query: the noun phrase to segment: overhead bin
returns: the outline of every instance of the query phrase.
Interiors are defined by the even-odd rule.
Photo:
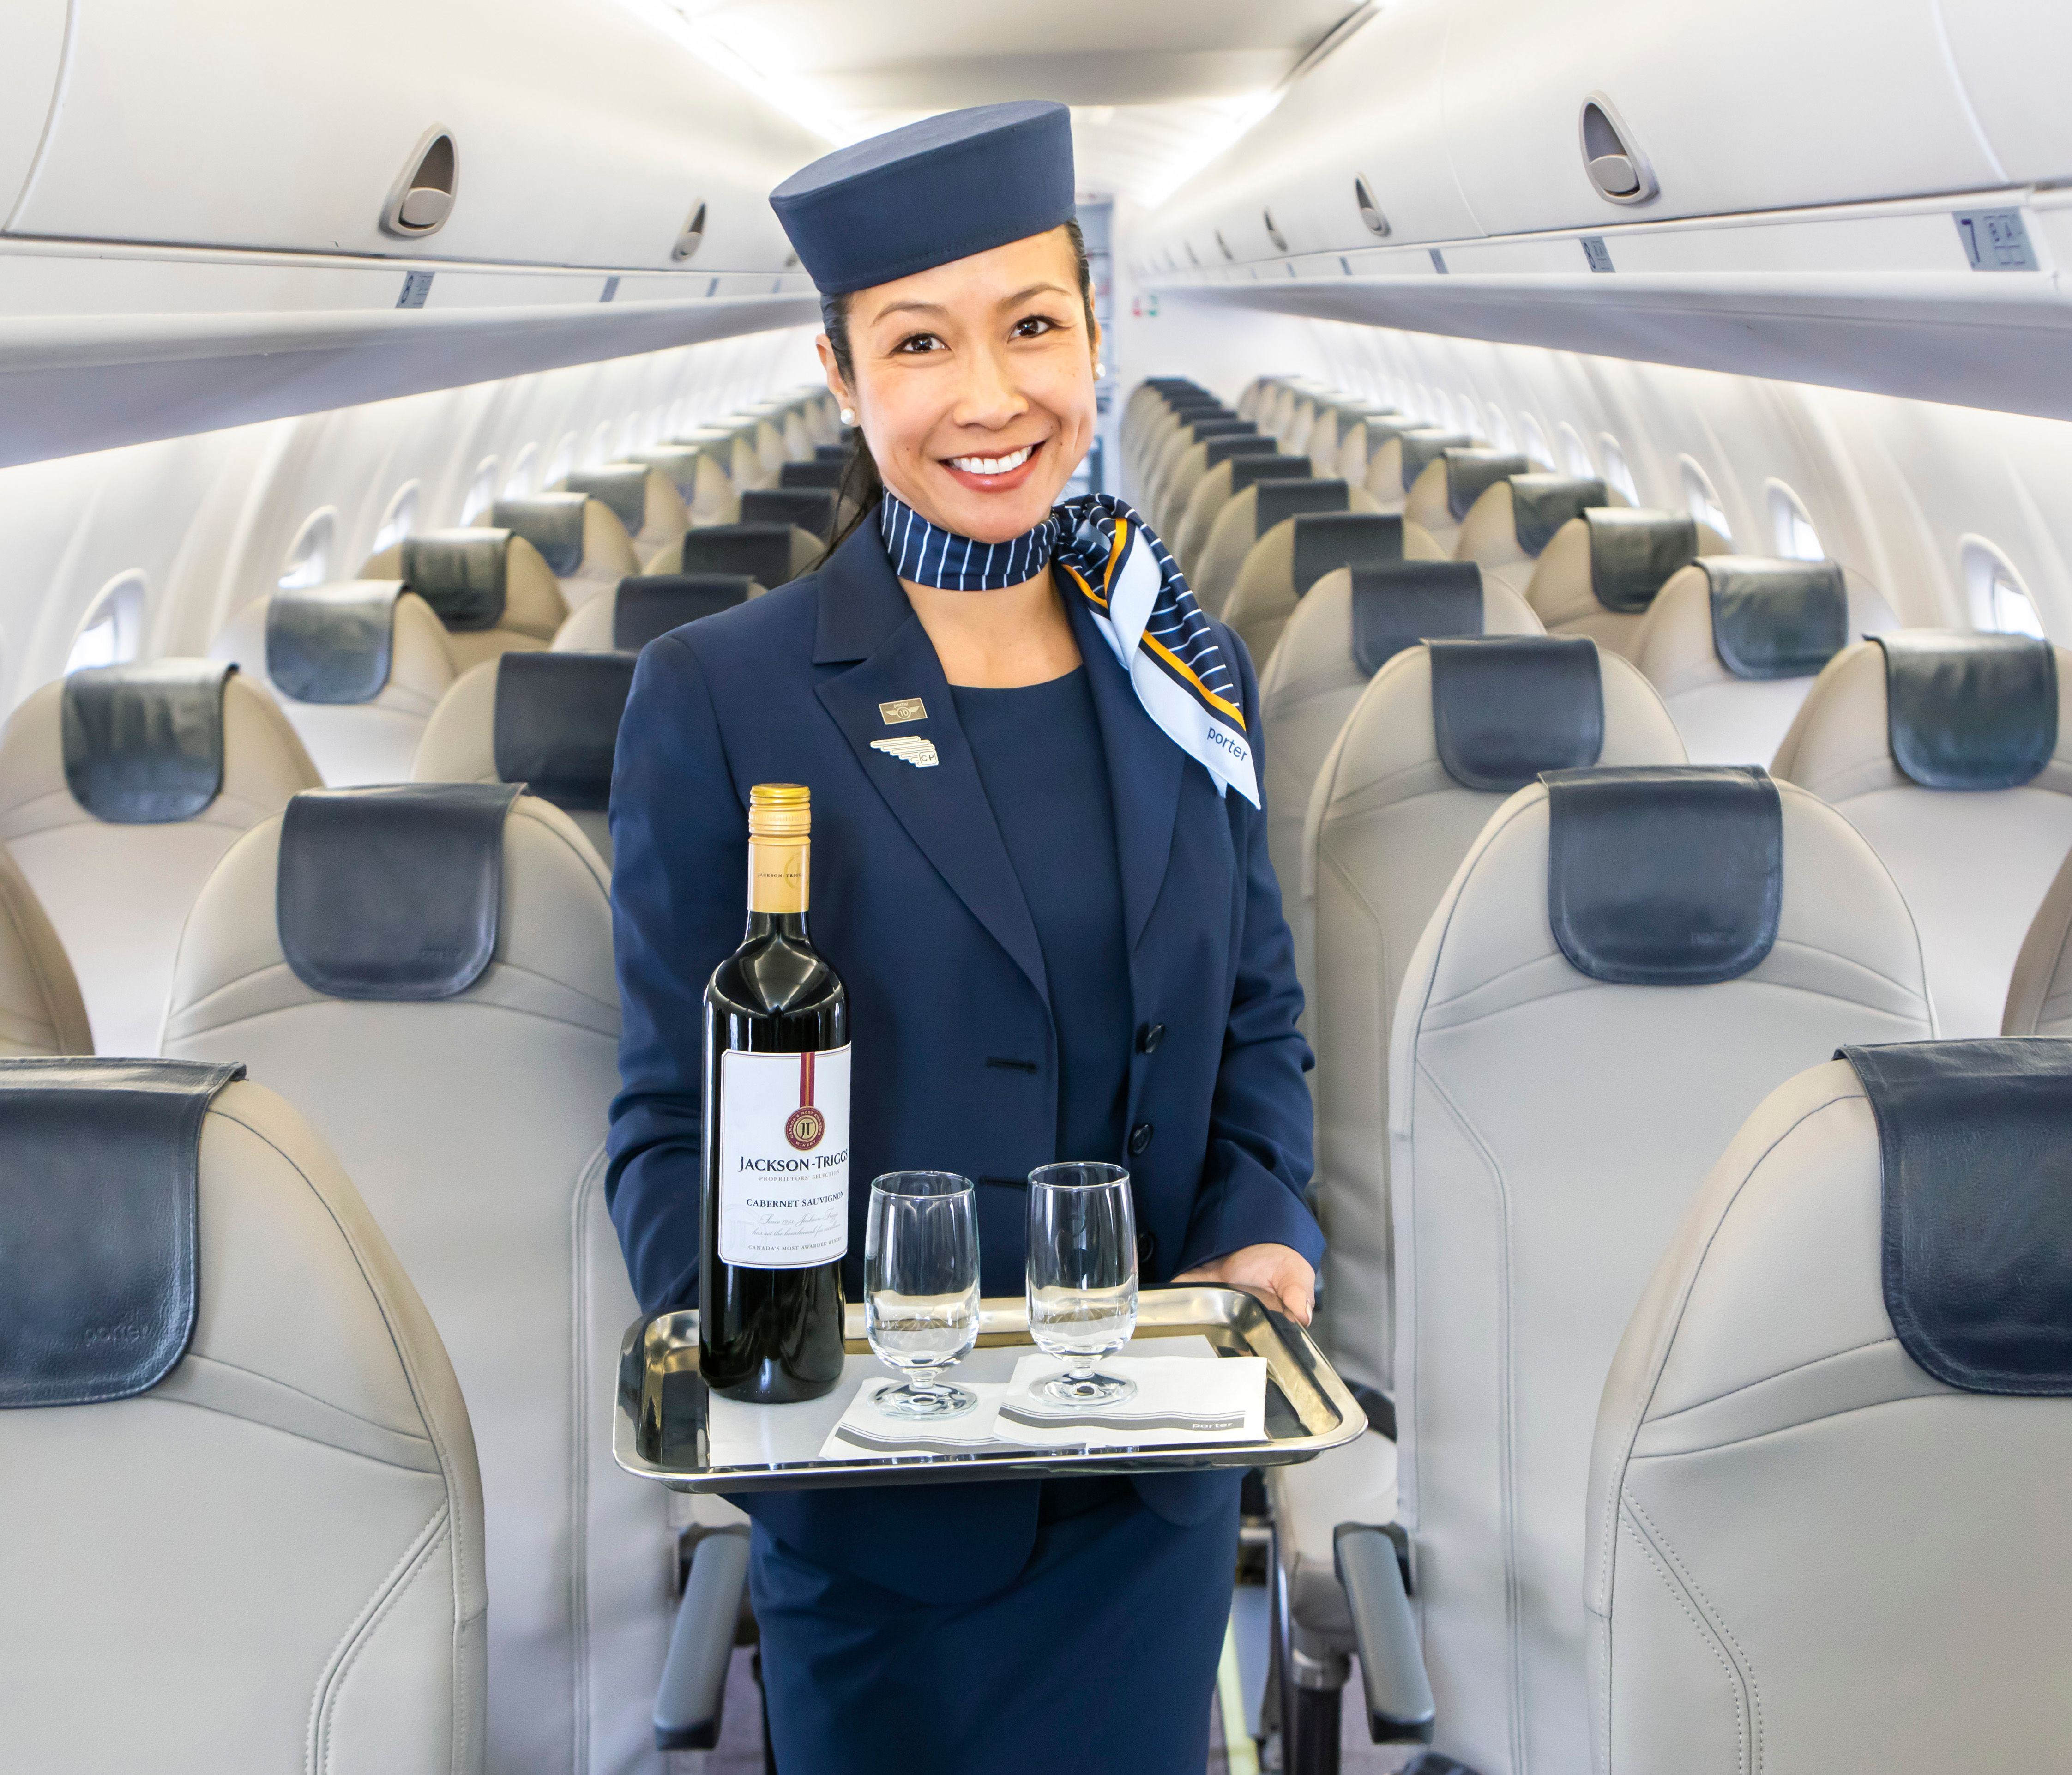
[[[6,22],[6,52],[0,60],[0,225],[11,210],[32,166],[57,86],[63,56],[67,10],[64,0],[11,0]]]
[[[56,239],[709,273],[784,270],[790,251],[764,197],[771,185],[825,145],[723,78],[628,7],[546,0],[358,0],[347,6],[285,6],[259,0],[76,0],[64,80],[55,109],[34,91],[35,54],[0,74],[0,183],[5,186],[20,134],[33,155],[47,112],[49,134],[31,181],[6,222],[7,234]],[[14,0],[9,39],[63,37],[65,0]]]

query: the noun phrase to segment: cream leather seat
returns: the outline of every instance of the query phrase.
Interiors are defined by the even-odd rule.
[[[1170,440],[1194,424],[1228,421],[1240,423],[1235,413],[1213,395],[1174,397],[1162,413],[1154,414],[1137,438],[1132,455],[1124,459],[1130,485],[1139,491],[1147,501],[1153,496],[1155,467]]]
[[[95,1051],[86,1009],[74,972],[56,929],[27,879],[5,848],[0,846],[0,1059],[30,1056],[90,1055]]]
[[[679,540],[693,521],[684,500],[672,476],[653,465],[635,461],[610,463],[598,468],[571,470],[563,480],[561,490],[580,494],[603,505],[616,517],[627,535],[635,561],[643,562]],[[611,551],[607,546],[602,553],[607,559]]]
[[[808,533],[824,542],[832,535],[835,514],[835,493],[826,488],[778,488],[751,491],[742,496],[740,521],[745,524],[787,525]]]
[[[1541,552],[1528,584],[1527,598],[1550,633],[1587,633],[1603,645],[1630,657],[1649,605],[1668,579],[1700,557],[1729,553],[1725,537],[1685,515],[1645,509],[1593,508],[1560,526]]]
[[[1400,999],[1391,1066],[1391,1163],[1398,1288],[1399,1518],[1412,1542],[1420,1633],[1438,1711],[1435,1747],[1488,1775],[1586,1769],[1593,1708],[1585,1674],[1585,1534],[1593,1423],[1622,1333],[1679,1221],[1737,1126],[1778,1084],[1845,1044],[1919,1040],[1933,1034],[1919,943],[1898,888],[1850,823],[1811,795],[1752,770],[1566,773],[1519,793],[1493,818],[1453,878],[1412,958]]]
[[[2019,947],[2072,842],[2072,705],[2067,705],[2072,655],[2025,637],[1902,630],[1844,649],[1822,671],[1778,749],[1774,770],[1836,806],[1873,846],[1899,883],[1921,929],[1941,1034],[1965,1037],[1998,1033]]]
[[[179,659],[77,672],[31,694],[0,732],[0,835],[72,958],[92,1026],[93,1048],[105,1055],[156,1054],[175,948],[191,904],[213,868],[242,834],[320,781],[314,764],[275,702],[227,665],[204,660]]]
[[[1408,430],[1422,429],[1421,422],[1392,410],[1377,407],[1342,422],[1337,459],[1331,474],[1359,485],[1367,484],[1371,457],[1388,440]]]
[[[1261,666],[1269,661],[1283,630],[1304,596],[1325,575],[1342,568],[1392,562],[1443,560],[1445,553],[1418,525],[1402,517],[1352,510],[1301,513],[1264,529],[1247,554],[1221,612]],[[1343,482],[1310,483],[1318,487],[1344,487]]]
[[[470,527],[413,536],[370,558],[362,572],[364,580],[397,579],[430,607],[445,628],[446,645],[456,672],[507,650],[523,650],[545,647],[568,614],[568,603],[547,561],[529,542],[511,531]]]
[[[10,1526],[0,1539],[0,1717],[10,1769],[245,1775],[319,1769],[341,1775],[474,1775],[483,1768],[484,1591],[483,1500],[466,1408],[438,1334],[388,1243],[326,1143],[287,1102],[225,1065],[79,1060],[0,1062],[0,1247],[10,1259],[0,1315],[0,1495]]]
[[[1144,481],[1147,496],[1141,509],[1160,530],[1172,525],[1175,514],[1175,487],[1184,465],[1199,446],[1214,439],[1243,437],[1258,439],[1260,434],[1252,422],[1230,415],[1191,421],[1179,426],[1163,440],[1155,459],[1149,464]],[[1272,439],[1260,439],[1262,443],[1271,447]]]
[[[1850,1050],[1775,1089],[1740,1130],[1683,1221],[1624,1336],[1599,1409],[1587,1502],[1589,1713],[1599,1775],[1736,1775],[1746,1769],[1877,1769],[1883,1775],[1930,1775],[1960,1742],[1966,1768],[2002,1775],[2062,1766],[2072,1738],[2072,1520],[2062,1507],[2062,1476],[2072,1463],[2072,1239],[2062,1183],[2072,1160],[2072,1043],[2047,1041],[1938,1043]]]
[[[1475,503],[1491,487],[1512,476],[1530,473],[1533,465],[1522,455],[1499,449],[1449,447],[1422,469],[1405,496],[1404,515],[1423,527],[1441,546],[1449,558],[1454,554],[1465,519]]]
[[[737,476],[737,485],[742,491],[775,486],[783,463],[788,459],[781,424],[750,407],[721,418],[716,424],[721,428],[732,430],[746,444],[752,467],[746,479]]]
[[[1154,418],[1168,410],[1174,397],[1185,394],[1204,395],[1207,393],[1187,378],[1161,377],[1147,379],[1136,385],[1126,403],[1119,426],[1118,442],[1125,459],[1128,458],[1141,434]]]
[[[1399,431],[1383,440],[1379,448],[1370,450],[1366,486],[1382,510],[1400,513],[1406,509],[1408,494],[1427,468],[1449,449],[1481,447],[1479,441],[1470,434],[1438,427],[1422,427]]]
[[[1191,492],[1171,537],[1161,531],[1190,582],[1218,517],[1235,495],[1264,480],[1313,479],[1307,458],[1280,453],[1271,438],[1263,439],[1268,449],[1256,451],[1231,448],[1205,464],[1203,475]],[[1252,441],[1240,438],[1215,440],[1210,449]]]
[[[1487,487],[1468,509],[1453,549],[1454,558],[1473,562],[1523,597],[1528,591],[1535,563],[1560,529],[1590,508],[1625,505],[1624,498],[1600,480],[1534,472],[1503,476]]]
[[[553,650],[562,652],[637,652],[648,642],[676,627],[738,604],[767,589],[746,575],[702,574],[631,577],[571,614],[554,638]]]
[[[637,1312],[603,1200],[604,1137],[619,1027],[606,876],[596,853],[565,813],[498,785],[415,785],[302,796],[227,857],[197,902],[180,945],[166,1051],[194,1060],[247,1056],[258,1079],[299,1102],[353,1178],[415,1282],[454,1361],[481,1453],[490,1593],[488,1767],[499,1771],[659,1771],[648,1720],[670,1624],[674,1554],[664,1497],[615,1467],[608,1433],[620,1337]]]
[[[1261,727],[1267,738],[1263,780],[1269,849],[1303,970],[1306,995],[1315,989],[1306,940],[1309,908],[1303,890],[1309,871],[1302,850],[1312,789],[1339,733],[1374,676],[1398,653],[1423,639],[1479,634],[1540,634],[1540,625],[1521,599],[1483,579],[1472,564],[1404,561],[1329,571],[1316,582],[1295,607],[1272,655],[1260,671]]]
[[[591,843],[609,871],[613,855],[607,813],[617,734],[632,679],[634,653],[560,651],[504,656],[475,667],[457,681],[429,722],[411,770],[416,782],[512,784],[562,809]]]
[[[478,522],[479,527],[511,531],[534,545],[553,574],[566,603],[573,608],[627,575],[642,571],[642,562],[619,515],[602,500],[574,492],[549,492],[524,499],[501,499]]]
[[[1821,669],[1853,638],[1895,628],[1893,614],[1873,587],[1838,564],[1714,554],[1673,575],[1651,604],[1632,644],[1631,657],[1663,694],[1696,763],[1770,763]]]
[[[648,576],[719,574],[746,575],[762,586],[774,589],[811,570],[827,551],[825,544],[820,537],[789,524],[743,523],[697,527],[687,532],[682,544],[649,564]]]
[[[1310,513],[1371,513],[1375,503],[1361,490],[1335,480],[1269,476],[1252,479],[1251,484],[1233,495],[1217,516],[1189,579],[1198,601],[1209,615],[1220,616],[1235,591],[1253,546],[1293,517]],[[1280,458],[1234,459],[1233,485],[1240,477],[1238,470]]]
[[[745,430],[738,426],[708,425],[693,429],[679,438],[666,441],[664,447],[694,449],[707,454],[725,472],[730,495],[737,499],[742,491],[763,484],[759,456],[752,429]],[[731,515],[724,518],[701,518],[700,521],[734,521]]]
[[[684,509],[686,525],[736,521],[739,498],[728,470],[728,455],[710,446],[662,445],[653,449],[630,452],[627,459],[660,471],[670,479]]]
[[[2003,1017],[2002,1033],[2009,1036],[2072,1037],[2072,856],[2056,875],[2025,937],[2016,964]]]
[[[300,591],[279,591],[250,603],[232,617],[210,648],[211,658],[230,663],[272,694],[327,784],[337,787],[404,780],[426,720],[455,676],[446,631],[430,605],[393,580],[339,583]]]

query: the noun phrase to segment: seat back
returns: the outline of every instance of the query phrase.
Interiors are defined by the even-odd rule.
[[[1404,513],[1438,542],[1448,558],[1453,556],[1465,519],[1478,500],[1494,484],[1512,476],[1530,473],[1533,464],[1523,455],[1497,449],[1450,447],[1424,466],[1406,494]]]
[[[1469,433],[1436,426],[1408,428],[1383,439],[1378,449],[1370,450],[1366,486],[1383,511],[1404,513],[1410,492],[1427,468],[1449,449],[1480,447],[1480,441]]]
[[[574,608],[629,574],[641,571],[641,561],[617,512],[602,500],[572,491],[497,500],[477,523],[482,528],[509,530],[534,545],[554,575],[566,604]]]
[[[92,1054],[93,1041],[84,999],[58,933],[25,876],[4,847],[0,847],[0,1057]]]
[[[2062,1507],[2062,1476],[2072,1462],[2072,1227],[2062,1181],[2072,1163],[2072,1043],[1984,1040],[1850,1051],[1779,1086],[1744,1124],[1687,1213],[1626,1331],[1599,1410],[1588,1499],[1589,1674],[1595,1769],[1730,1775],[1750,1769],[1859,1769],[1928,1775],[1960,1738],[1968,1767],[2004,1775],[2058,1765],[2072,1739],[2072,1519]]]
[[[808,533],[823,543],[832,534],[837,496],[829,488],[779,488],[752,490],[741,496],[741,521],[746,524],[783,525]]]
[[[730,453],[712,447],[676,444],[629,452],[626,459],[659,470],[671,480],[684,510],[684,525],[730,522],[737,519],[738,496],[728,471]]]
[[[1190,446],[1178,459],[1166,480],[1153,521],[1161,537],[1170,535],[1177,540],[1185,525],[1198,489],[1213,468],[1237,455],[1267,457],[1278,454],[1278,445],[1273,439],[1252,430],[1209,436]],[[1227,476],[1223,498],[1228,497]]]
[[[1441,561],[1445,554],[1421,528],[1404,517],[1350,509],[1302,511],[1263,529],[1243,561],[1221,612],[1262,667],[1268,661],[1287,623],[1309,590],[1327,574],[1344,568],[1404,561]],[[1322,488],[1348,487],[1343,481],[1283,484]],[[1289,503],[1301,504],[1305,496],[1294,495]],[[1359,491],[1349,488],[1348,505]],[[1269,491],[1269,503],[1279,496]]]
[[[1335,480],[1257,475],[1259,465],[1278,458],[1235,459],[1231,465],[1234,486],[1248,477],[1251,483],[1233,494],[1215,520],[1194,570],[1189,574],[1190,584],[1202,608],[1212,616],[1223,616],[1254,544],[1293,517],[1309,513],[1372,512],[1375,503],[1361,490]]]
[[[561,809],[589,840],[609,871],[613,856],[608,818],[610,784],[618,731],[633,677],[634,652],[553,652],[503,656],[473,668],[454,683],[428,723],[410,772],[413,782],[512,784]]]
[[[1196,446],[1219,437],[1259,437],[1255,424],[1231,414],[1191,421],[1181,425],[1163,439],[1154,458],[1148,465],[1141,483],[1145,497],[1141,508],[1157,527],[1169,521],[1173,513],[1170,504],[1177,474]],[[1261,441],[1270,447],[1271,439]]]
[[[1535,565],[1526,595],[1550,633],[1587,634],[1605,646],[1631,657],[1649,604],[1671,577],[1700,557],[1729,552],[1723,537],[1686,515],[1646,509],[1594,507],[1562,525],[1548,542]]]
[[[297,591],[278,591],[249,603],[232,617],[210,648],[211,658],[234,664],[248,679],[265,687],[278,702],[328,785],[343,786],[405,780],[425,722],[455,676],[445,629],[430,606],[394,580],[347,582]]]
[[[1191,582],[1217,521],[1234,496],[1264,480],[1314,479],[1306,458],[1281,453],[1276,447],[1260,451],[1223,447],[1236,444],[1240,439],[1218,439],[1210,444],[1210,451],[1224,451],[1216,459],[1205,459],[1203,476],[1190,494],[1169,544]]]
[[[1207,397],[1207,392],[1186,378],[1161,377],[1148,379],[1136,386],[1124,406],[1117,439],[1125,458],[1128,459],[1145,430],[1160,416],[1170,410],[1174,397],[1186,395]]]
[[[35,691],[13,714],[0,736],[0,837],[50,919],[75,969],[92,1031],[92,1050],[109,1055],[155,1055],[180,927],[205,879],[239,836],[321,780],[302,744],[273,700],[225,663],[189,658],[79,672]]]
[[[747,575],[736,573],[631,576],[610,591],[571,613],[555,636],[552,649],[562,652],[637,652],[648,642],[676,627],[737,605],[766,589]]]
[[[1154,414],[1138,436],[1132,454],[1124,459],[1130,485],[1141,491],[1147,499],[1153,492],[1156,467],[1166,446],[1177,435],[1195,424],[1225,421],[1241,422],[1235,414],[1213,395],[1184,395],[1170,399],[1163,412]]]
[[[1502,477],[1491,483],[1470,506],[1453,546],[1454,558],[1474,561],[1522,596],[1528,591],[1535,562],[1563,525],[1591,508],[1624,505],[1624,498],[1600,480],[1534,472]]]
[[[1391,1040],[1400,993],[1415,949],[1457,869],[1504,799],[1544,768],[1681,764],[1681,743],[1652,689],[1625,662],[1580,640],[1552,640],[1529,635],[1506,640],[1435,640],[1396,653],[1366,686],[1320,767],[1286,900],[1294,905],[1317,1067],[1318,1180],[1312,1193],[1328,1233],[1320,1332],[1337,1363],[1358,1379],[1388,1389],[1396,1373],[1388,1147]]]
[[[637,1312],[603,1202],[604,1136],[619,1030],[606,875],[594,849],[560,809],[501,785],[413,785],[302,796],[226,857],[195,908],[181,943],[166,1050],[193,1060],[247,1056],[257,1078],[298,1102],[349,1172],[416,1283],[451,1357],[473,1419],[483,1475],[490,1592],[488,1765],[498,1770],[657,1769],[649,1718],[668,1632],[672,1551],[664,1497],[615,1467],[607,1431],[622,1334]]]
[[[483,1768],[485,1595],[482,1496],[466,1407],[438,1335],[385,1238],[327,1144],[285,1100],[239,1077],[242,1067],[141,1060],[0,1061],[0,1242],[10,1275],[0,1295],[0,1482],[11,1527],[0,1539],[0,1707],[10,1769],[146,1769],[171,1775],[250,1775],[319,1768],[342,1775],[471,1775]]]
[[[563,490],[582,494],[607,507],[627,535],[636,562],[643,562],[679,540],[693,520],[673,476],[652,464],[628,459],[594,468],[570,470],[562,483]],[[603,551],[609,554],[608,537]]]
[[[2072,844],[2072,714],[2066,680],[2072,655],[2029,638],[1900,629],[1843,650],[1817,678],[1775,756],[1774,772],[1835,805],[1864,834],[1897,879],[1922,932],[1940,1035],[1963,1037],[1998,1034],[2019,949]]]
[[[753,432],[735,426],[711,424],[695,428],[667,443],[664,447],[693,449],[706,452],[724,469],[731,496],[737,498],[741,492],[763,484],[759,456]],[[722,517],[700,517],[700,522],[734,521],[730,514]]]
[[[1853,638],[1885,632],[1897,625],[1893,612],[1873,587],[1838,564],[1714,554],[1703,558],[1674,575],[1653,600],[1634,638],[1631,657],[1663,695],[1695,763],[1770,763],[1821,669]]]
[[[812,459],[788,461],[780,472],[779,487],[783,489],[818,488],[833,492],[840,488],[846,466],[843,453],[838,450],[830,457],[824,458],[816,454]]]
[[[1778,1084],[1845,1044],[1918,1040],[1931,1033],[1920,949],[1903,899],[1875,855],[1846,820],[1811,796],[1753,769],[1565,772],[1520,792],[1493,817],[1455,875],[1414,954],[1403,990],[1392,1059],[1391,1164],[1399,1292],[1397,1351],[1400,1519],[1414,1545],[1421,1635],[1437,1703],[1438,1747],[1488,1775],[1585,1770],[1590,1752],[1585,1658],[1585,1530],[1593,1424],[1622,1333],[1684,1212],[1739,1125]]]
[[[430,607],[445,628],[447,649],[456,673],[504,651],[545,648],[569,612],[569,604],[548,562],[532,543],[510,530],[467,527],[410,537],[369,558],[363,570],[363,580],[397,579]]]
[[[693,527],[676,549],[664,551],[647,569],[649,576],[721,574],[747,575],[762,587],[775,588],[810,571],[827,552],[823,538],[788,522],[742,523]]]
[[[1408,430],[1419,429],[1419,422],[1399,412],[1387,408],[1371,408],[1341,420],[1337,459],[1330,473],[1357,485],[1366,485],[1371,455],[1388,439]]]

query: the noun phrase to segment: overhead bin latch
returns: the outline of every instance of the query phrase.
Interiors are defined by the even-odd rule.
[[[458,161],[456,144],[450,131],[436,124],[425,132],[389,193],[382,211],[380,225],[384,233],[400,238],[417,238],[436,233],[450,216],[457,192]]]
[[[706,226],[707,206],[705,201],[700,200],[680,231],[672,247],[671,257],[675,262],[687,261],[696,253],[702,242]]]
[[[1579,121],[1579,134],[1585,169],[1595,190],[1607,200],[1626,205],[1645,204],[1659,194],[1659,186],[1649,163],[1609,99],[1603,93],[1594,93],[1583,102]]]

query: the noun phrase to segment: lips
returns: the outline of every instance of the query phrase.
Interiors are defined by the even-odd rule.
[[[1021,466],[1033,453],[1034,446],[1026,446],[1009,454],[995,457],[972,455],[949,459],[951,466],[968,474],[992,476],[1005,474]]]
[[[1042,442],[992,455],[972,453],[944,459],[942,466],[961,485],[975,492],[1003,492],[1018,489],[1034,472],[1045,445]]]

